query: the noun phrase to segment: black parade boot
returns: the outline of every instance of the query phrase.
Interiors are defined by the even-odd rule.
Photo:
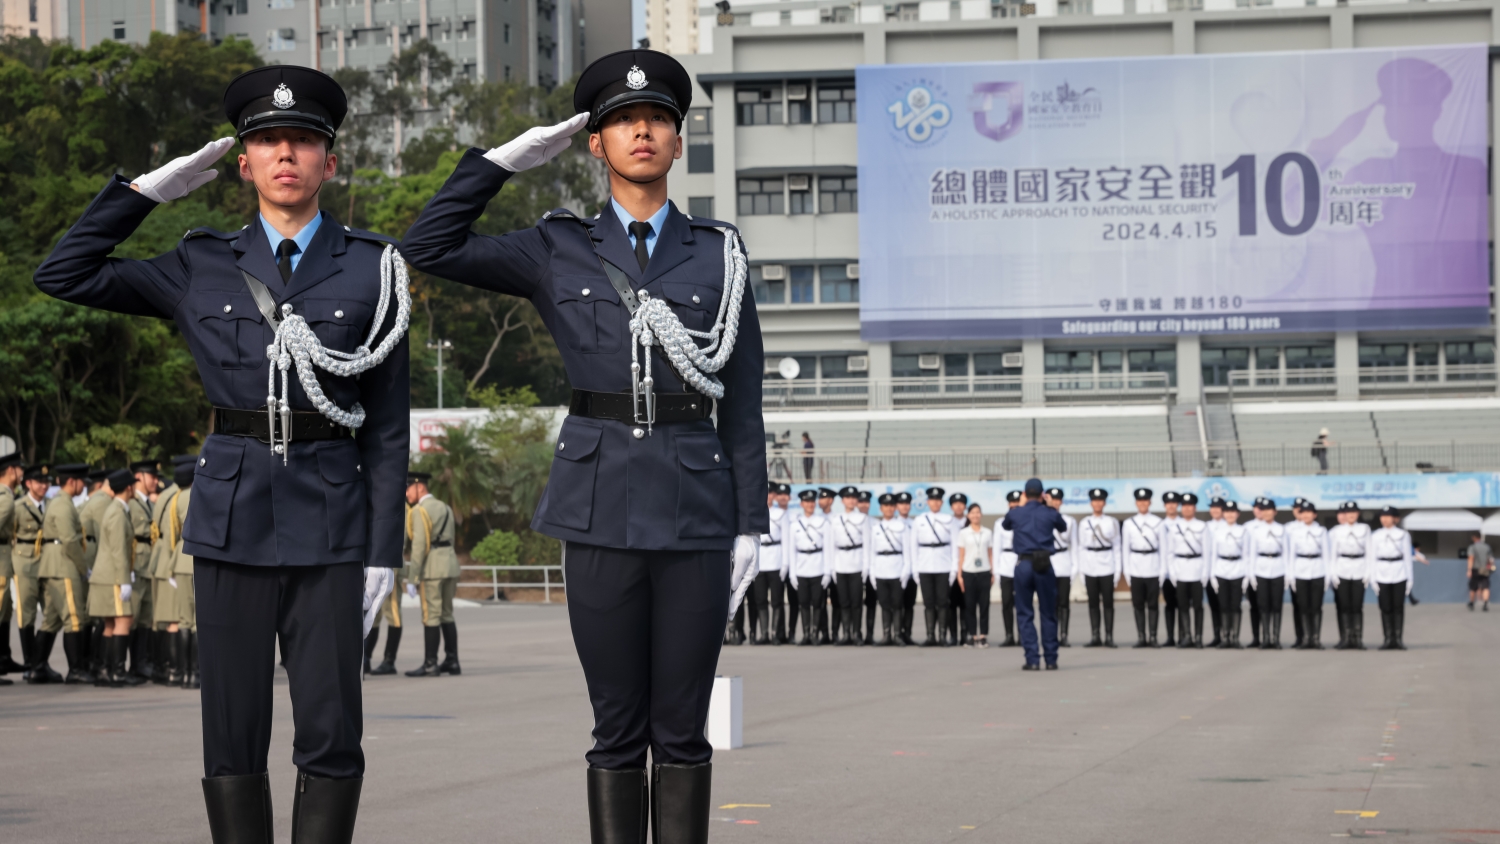
[[[382,662],[369,672],[373,676],[384,676],[396,674],[395,660],[397,655],[403,628],[399,627],[387,627],[387,639]]]
[[[444,654],[444,660],[438,667],[438,673],[458,676],[462,674],[458,656],[458,639],[456,627],[456,622],[442,622],[439,628],[443,642]]]
[[[709,835],[712,769],[711,762],[695,765],[653,765],[650,797],[652,837],[653,844],[707,844]]]
[[[378,642],[380,628],[377,622],[371,628],[364,642],[363,674],[368,675],[373,673],[371,662],[374,650]]]
[[[292,844],[352,844],[362,785],[362,778],[329,778],[312,776],[299,771],[293,805],[291,840]]]
[[[591,844],[646,844],[650,805],[647,773],[645,769],[614,771],[591,767],[587,771],[587,796]]]
[[[936,622],[937,624],[937,609],[930,607],[924,607],[924,617],[926,633],[926,638],[920,647],[935,647],[940,645],[940,641],[937,637]]]
[[[1070,647],[1068,640],[1068,634],[1071,611],[1071,605],[1065,602],[1058,610],[1057,614],[1059,647]]]
[[[417,668],[404,673],[409,677],[434,677],[439,676],[437,657],[441,634],[440,628],[435,626],[424,626],[424,662]]]
[[[210,777],[202,778],[202,784],[212,844],[274,844],[272,805],[268,773],[250,775]]]

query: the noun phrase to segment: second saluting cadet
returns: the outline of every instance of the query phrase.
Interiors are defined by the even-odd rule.
[[[1280,631],[1289,554],[1285,527],[1275,521],[1276,507],[1274,500],[1267,497],[1256,498],[1254,505],[1256,520],[1247,526],[1248,547],[1252,551],[1250,581],[1256,591],[1261,620],[1260,645],[1262,649],[1280,649]]]
[[[861,645],[859,637],[863,587],[869,571],[868,534],[871,520],[858,510],[858,490],[850,485],[839,491],[845,512],[830,518],[829,536],[832,543],[832,572],[838,586],[839,605],[836,609],[840,616],[842,635],[837,641],[838,645]]]
[[[1163,533],[1163,552],[1169,580],[1173,582],[1178,608],[1178,647],[1185,648],[1194,647],[1203,648],[1203,593],[1210,576],[1207,555],[1208,523],[1196,519],[1197,495],[1190,492],[1179,495],[1180,517],[1164,524]]]
[[[1330,580],[1333,587],[1340,639],[1336,649],[1363,650],[1362,634],[1365,591],[1369,582],[1369,542],[1372,532],[1368,524],[1359,520],[1359,505],[1353,500],[1340,503],[1336,517],[1338,523],[1329,530],[1330,566]]]
[[[1158,647],[1157,630],[1160,593],[1160,586],[1166,575],[1161,556],[1161,519],[1149,511],[1154,492],[1147,488],[1138,488],[1133,492],[1138,513],[1125,521],[1121,528],[1123,548],[1123,574],[1130,589],[1138,639],[1135,648]]]
[[[1050,563],[1055,531],[1067,529],[1060,514],[1042,502],[1043,486],[1039,479],[1033,478],[1027,481],[1023,489],[1028,503],[1008,512],[1001,525],[1013,532],[1013,546],[1017,554],[1016,577],[1017,620],[1021,642],[1025,652],[1024,670],[1040,669],[1036,626],[1033,622],[1034,614],[1041,613],[1041,658],[1045,659],[1046,670],[1057,670],[1058,650],[1056,617],[1057,585]]]
[[[1076,558],[1078,574],[1084,577],[1090,618],[1091,638],[1086,647],[1116,647],[1113,636],[1115,585],[1122,573],[1122,559],[1119,522],[1103,512],[1109,495],[1105,489],[1095,488],[1088,491],[1092,513],[1079,523],[1078,535],[1081,546]],[[1101,641],[1101,609],[1104,635]]]
[[[882,612],[882,646],[911,644],[902,634],[901,626],[905,613],[903,602],[904,590],[913,578],[912,568],[916,553],[915,534],[909,521],[897,515],[897,494],[885,493],[879,497],[880,519],[872,525],[870,542],[871,556],[869,579],[874,582]]]
[[[1370,539],[1369,578],[1376,590],[1385,639],[1379,650],[1404,650],[1404,610],[1407,593],[1413,574],[1413,547],[1410,533],[1398,526],[1399,512],[1394,506],[1387,505],[1380,512],[1381,527],[1373,532]]]
[[[557,442],[551,477],[537,509],[532,529],[563,540],[571,625],[595,712],[594,747],[587,755],[592,840],[633,841],[643,836],[647,792],[657,841],[698,842],[708,835],[712,749],[703,732],[724,627],[755,575],[760,536],[768,531],[765,434],[760,410],[763,351],[743,243],[732,225],[684,215],[667,200],[667,172],[684,151],[680,128],[692,97],[692,79],[676,60],[660,52],[629,50],[601,57],[583,71],[574,90],[575,117],[557,126],[532,129],[496,150],[470,150],[407,234],[404,249],[415,267],[455,281],[531,300],[556,341],[575,392]],[[469,230],[512,174],[547,163],[587,124],[589,152],[607,166],[611,197],[597,215],[584,219],[564,210],[549,212],[534,228],[496,237]]]
[[[1067,529],[1056,531],[1054,537],[1054,551],[1051,557],[1052,567],[1057,579],[1058,595],[1057,614],[1059,647],[1069,647],[1068,634],[1071,611],[1072,578],[1075,572],[1079,537],[1077,522],[1071,515],[1061,514]],[[1058,486],[1047,490],[1044,501],[1060,513],[1064,502],[1064,491]]]
[[[994,528],[994,544],[996,551],[996,572],[999,582],[1001,614],[1005,637],[999,647],[1011,647],[1020,645],[1014,636],[1015,614],[1015,603],[1014,580],[1017,557],[1013,545],[1013,532],[1003,527],[1003,517]],[[1007,512],[1018,507],[1023,503],[1022,492],[1018,490],[1012,490],[1006,493]]]
[[[1316,521],[1316,507],[1312,502],[1303,500],[1298,511],[1298,520],[1286,526],[1288,547],[1291,552],[1291,580],[1293,593],[1294,615],[1302,620],[1297,627],[1296,649],[1322,649],[1321,640],[1322,609],[1329,558],[1328,530]]]
[[[912,519],[916,533],[917,553],[914,565],[914,571],[919,582],[924,608],[926,635],[922,648],[946,645],[945,637],[946,617],[951,608],[949,604],[949,589],[956,576],[956,554],[954,522],[950,514],[943,512],[944,489],[933,486],[926,491],[928,511]]]
[[[293,762],[298,770],[292,813],[293,839],[347,843],[353,834],[363,773],[361,680],[362,602],[368,607],[384,597],[400,559],[402,516],[399,490],[407,467],[409,408],[407,325],[411,302],[404,265],[387,238],[345,228],[318,207],[319,192],[339,164],[329,149],[348,108],[345,94],[333,79],[313,69],[273,64],[238,75],[225,89],[224,113],[245,150],[238,158],[239,176],[256,187],[259,213],[239,231],[192,230],[169,253],[144,261],[109,256],[159,204],[181,198],[219,174],[214,166],[236,141],[225,137],[133,181],[118,176],[108,183],[35,274],[41,291],[75,304],[175,321],[193,354],[213,411],[213,426],[197,458],[192,511],[182,527],[182,552],[194,557],[195,603],[204,609],[200,635],[205,802],[214,842],[270,842],[273,828],[267,769],[278,639],[294,702]]]
[[[1212,530],[1210,546],[1210,571],[1217,584],[1217,591],[1222,621],[1221,648],[1243,649],[1240,639],[1241,602],[1246,582],[1250,575],[1251,546],[1246,527],[1238,523],[1239,510],[1237,502],[1229,501],[1222,506],[1224,523]]]
[[[405,673],[410,677],[437,676],[443,674],[460,675],[456,623],[453,611],[453,603],[460,574],[459,562],[453,547],[456,530],[454,515],[450,507],[433,496],[428,489],[429,472],[408,471],[406,497],[408,505],[406,530],[409,546],[409,580],[406,590],[420,601],[424,638],[424,661],[419,667]],[[444,661],[439,665],[437,658],[440,637],[444,648]]]

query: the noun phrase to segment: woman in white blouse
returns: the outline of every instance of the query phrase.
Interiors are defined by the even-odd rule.
[[[959,531],[958,546],[958,583],[964,595],[963,606],[964,646],[987,647],[991,587],[993,582],[993,531],[982,524],[982,510],[976,502],[967,509],[968,526]]]

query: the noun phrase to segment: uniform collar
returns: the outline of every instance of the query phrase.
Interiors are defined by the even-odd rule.
[[[590,236],[597,244],[597,251],[603,258],[619,268],[631,279],[633,289],[642,289],[691,256],[691,250],[668,248],[671,244],[691,244],[694,240],[692,229],[685,218],[670,201],[663,207],[666,212],[657,235],[656,247],[645,271],[641,270],[629,240],[625,225],[616,214],[612,198],[591,223]]]
[[[429,493],[422,496],[417,503],[419,505],[426,500],[433,497],[431,493]]]
[[[326,211],[320,213],[327,225],[319,224],[293,274],[289,284],[282,285],[275,261],[274,249],[262,225],[247,225],[232,246],[238,256],[236,262],[238,268],[263,282],[278,305],[288,301],[315,285],[343,271],[337,258],[346,252],[346,241],[343,228]]]
[[[665,221],[671,210],[671,203],[667,200],[651,217],[641,222],[646,222],[651,226],[653,233],[659,241]],[[629,238],[629,223],[635,219],[611,196],[610,205],[618,222]]]
[[[297,246],[300,256],[297,262],[300,266],[301,257],[305,257],[308,247],[322,224],[322,213],[320,212],[291,238]],[[266,220],[263,215],[258,213],[257,217],[260,221],[270,247],[274,256],[280,243],[285,237]]]

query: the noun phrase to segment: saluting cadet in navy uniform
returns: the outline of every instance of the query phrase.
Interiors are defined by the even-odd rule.
[[[912,635],[914,620],[914,610],[919,588],[915,572],[906,580],[902,590],[902,613],[899,632],[899,637],[902,645],[915,645]],[[911,526],[912,494],[903,490],[895,494],[895,504],[897,516]],[[915,553],[911,563],[915,565]]]
[[[194,557],[199,633],[206,802],[213,841],[271,842],[272,827],[267,765],[272,719],[272,683],[278,638],[294,704],[294,763],[299,770],[293,812],[293,838],[346,843],[352,837],[364,767],[360,689],[362,601],[389,590],[391,568],[401,566],[402,499],[409,433],[408,347],[404,337],[410,304],[404,265],[384,237],[347,229],[318,208],[318,191],[338,165],[329,148],[347,109],[346,95],[330,77],[308,68],[273,65],[249,71],[228,84],[224,112],[244,147],[238,172],[257,187],[260,213],[240,231],[193,230],[169,253],[144,261],[109,257],[160,203],[180,198],[218,175],[212,167],[236,141],[226,137],[135,180],[115,177],[105,187],[36,273],[37,287],[60,299],[105,310],[174,320],[194,355],[213,414],[213,428],[198,456],[192,508],[184,525],[182,552]],[[282,362],[273,381],[271,354]]]
[[[557,126],[533,129],[489,153],[471,149],[410,230],[402,249],[414,266],[439,277],[531,300],[558,344],[574,393],[532,529],[563,540],[571,625],[597,720],[587,776],[593,841],[637,841],[646,822],[647,752],[651,752],[650,805],[658,841],[688,842],[707,839],[712,750],[703,732],[725,621],[754,576],[761,535],[768,531],[766,449],[761,403],[763,348],[739,232],[725,223],[686,216],[667,200],[667,171],[683,151],[680,128],[692,96],[692,81],[680,64],[664,53],[629,50],[602,57],[585,69],[574,90],[575,117]],[[513,173],[547,163],[587,124],[589,151],[608,168],[611,198],[597,215],[584,220],[565,210],[550,212],[533,228],[496,237],[469,230]]]

